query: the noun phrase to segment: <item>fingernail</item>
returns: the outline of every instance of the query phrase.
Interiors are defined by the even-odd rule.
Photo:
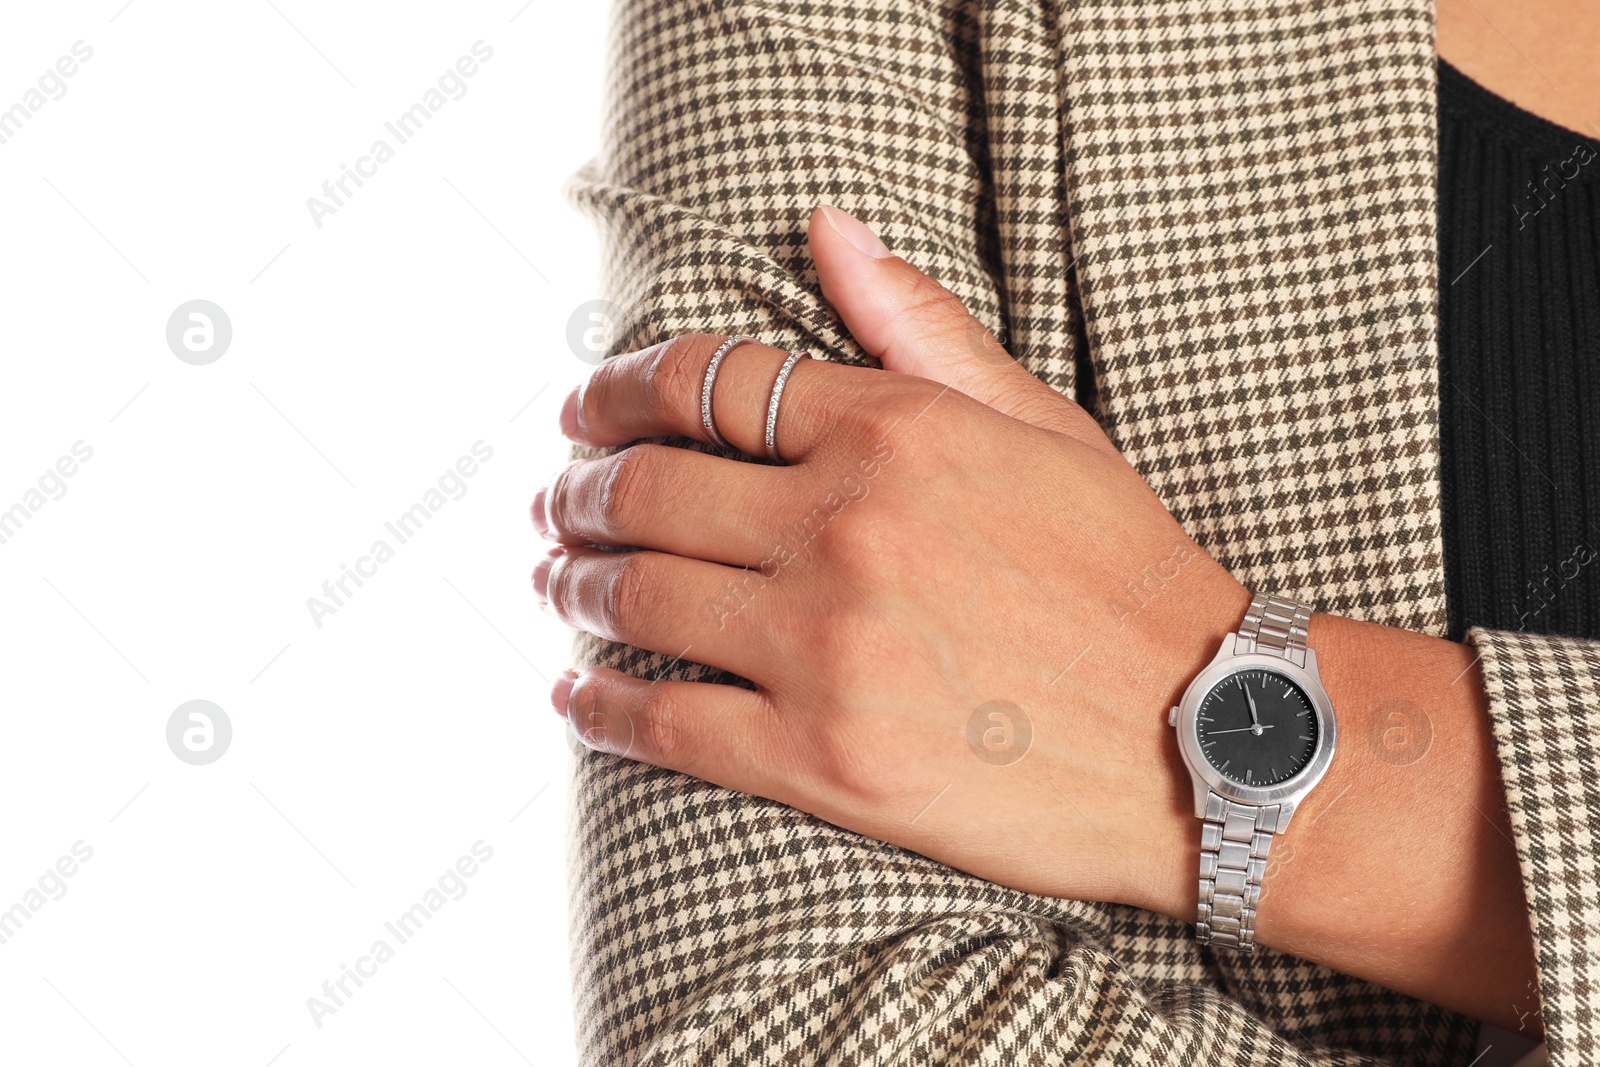
[[[548,583],[550,572],[554,563],[564,552],[564,548],[558,546],[550,550],[547,556],[536,564],[532,577],[533,587],[542,607],[548,604]]]
[[[842,210],[831,206],[823,205],[821,209],[825,217],[837,233],[858,250],[873,259],[880,259],[890,256],[891,252],[881,239],[865,224]]]
[[[553,684],[551,692],[551,700],[554,710],[564,719],[568,717],[568,701],[577,677],[577,671],[569,669],[560,674]]]
[[[534,525],[541,537],[549,538],[550,534],[546,514],[545,503],[547,492],[546,487],[541,487],[535,494],[531,507],[531,516]]]

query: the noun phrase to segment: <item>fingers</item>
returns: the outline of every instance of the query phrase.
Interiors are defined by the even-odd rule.
[[[703,425],[701,406],[704,381],[711,358],[725,337],[691,333],[639,352],[619,356],[601,365],[568,399],[562,411],[563,432],[578,442],[598,446],[620,445],[652,436],[683,436],[715,444]],[[764,456],[768,404],[773,384],[789,353],[757,342],[744,342],[727,353],[713,382],[712,409],[715,425],[729,444],[750,455]],[[825,438],[831,413],[819,394],[823,378],[873,373],[862,368],[842,367],[816,359],[800,361],[793,369],[782,394],[777,437],[783,459],[798,463]]]
[[[779,592],[759,573],[653,551],[610,552],[591,548],[557,548],[534,571],[535,592],[565,624],[610,640],[721,668],[759,683],[769,681],[781,658],[767,627],[757,621],[780,607]]]
[[[589,668],[564,674],[552,688],[552,702],[584,744],[594,749],[693,775],[729,788],[767,796],[781,786],[768,769],[780,765],[782,725],[762,693],[728,685],[675,681],[647,682],[608,668]]]
[[[823,294],[836,309],[858,342],[887,369],[926,378],[956,389],[1005,414],[1040,427],[1095,439],[1102,437],[1088,414],[1019,365],[981,322],[972,316],[960,299],[939,282],[892,253],[866,225],[838,208],[822,206],[813,214],[807,231]]]
[[[542,535],[567,545],[595,544],[639,547],[736,566],[756,566],[772,549],[770,513],[783,487],[783,469],[740,463],[682,448],[640,443],[603,458],[576,461],[562,470],[549,487],[535,496],[534,520]]]

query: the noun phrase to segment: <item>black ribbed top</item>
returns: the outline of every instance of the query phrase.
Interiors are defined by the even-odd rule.
[[[1471,626],[1600,638],[1600,254],[1600,159],[1595,139],[1561,127],[1514,106],[1441,61],[1439,67],[1440,397],[1444,552],[1450,632],[1457,639]]]

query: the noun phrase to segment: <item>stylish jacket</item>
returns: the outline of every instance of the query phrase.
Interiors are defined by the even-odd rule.
[[[573,179],[572,195],[603,231],[607,295],[623,312],[617,352],[689,331],[743,332],[846,362],[868,362],[820,296],[803,237],[816,204],[835,203],[870,222],[895,250],[948,285],[1036,376],[1085,403],[1191,534],[1247,586],[1274,589],[1330,612],[1439,635],[1446,627],[1439,512],[1434,42],[1432,0],[1071,0],[621,0],[615,11],[603,152]],[[574,963],[580,1042],[585,1063],[1358,1063],[1467,1064],[1476,1024],[1329,969],[1264,949],[1249,958],[1198,950],[1187,925],[1127,907],[1039,897],[994,885],[778,805],[635,763],[583,752],[574,780],[571,872]],[[1549,1051],[1555,1064],[1600,1063],[1593,1003],[1600,978],[1600,782],[1600,644],[1480,629],[1468,635],[1481,657],[1495,739],[1531,916]],[[643,676],[727,680],[706,668],[581,636],[581,656]]]

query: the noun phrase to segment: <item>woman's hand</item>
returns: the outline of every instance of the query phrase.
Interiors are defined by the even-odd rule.
[[[535,571],[535,590],[564,622],[600,636],[726,669],[758,688],[635,679],[605,668],[570,672],[555,685],[554,702],[589,745],[773,799],[1006,885],[1045,894],[1153,905],[1192,880],[1195,829],[1189,787],[1166,723],[1167,709],[1242,616],[1249,594],[1192,541],[1086,412],[1017,365],[949,291],[888,251],[854,218],[823,208],[812,217],[809,236],[824,293],[883,370],[801,360],[784,390],[777,437],[786,466],[755,464],[649,443],[569,465],[534,502],[535,523],[561,546]],[[562,428],[576,442],[611,447],[663,435],[707,439],[700,417],[701,380],[721,336],[691,335],[606,362],[565,403]],[[761,455],[768,395],[786,353],[748,342],[727,355],[715,384],[715,422],[725,439],[748,454]]]
[[[648,443],[568,466],[534,502],[535,522],[561,545],[534,573],[536,591],[569,624],[606,637],[730,670],[758,688],[639,679],[601,668],[566,673],[555,685],[554,703],[588,745],[773,799],[1013,888],[1064,897],[1123,902],[1194,921],[1199,835],[1190,786],[1165,713],[1245,613],[1249,593],[1192,541],[1087,414],[1016,365],[947,290],[886,250],[856,220],[825,208],[811,219],[810,242],[825,294],[883,371],[801,360],[782,398],[777,440],[788,466],[753,464]],[[1470,649],[1439,638],[1318,614],[1309,633],[1342,734],[1335,761],[1274,846],[1255,927],[1258,942],[1527,1033],[1539,1031],[1532,941],[1482,687]],[[606,362],[563,408],[563,429],[577,442],[610,447],[660,435],[706,439],[698,410],[704,369],[721,337],[691,336]],[[727,356],[715,386],[715,423],[734,447],[761,455],[768,394],[785,354],[747,343]],[[1386,749],[1395,716],[1430,726],[1422,753]]]

